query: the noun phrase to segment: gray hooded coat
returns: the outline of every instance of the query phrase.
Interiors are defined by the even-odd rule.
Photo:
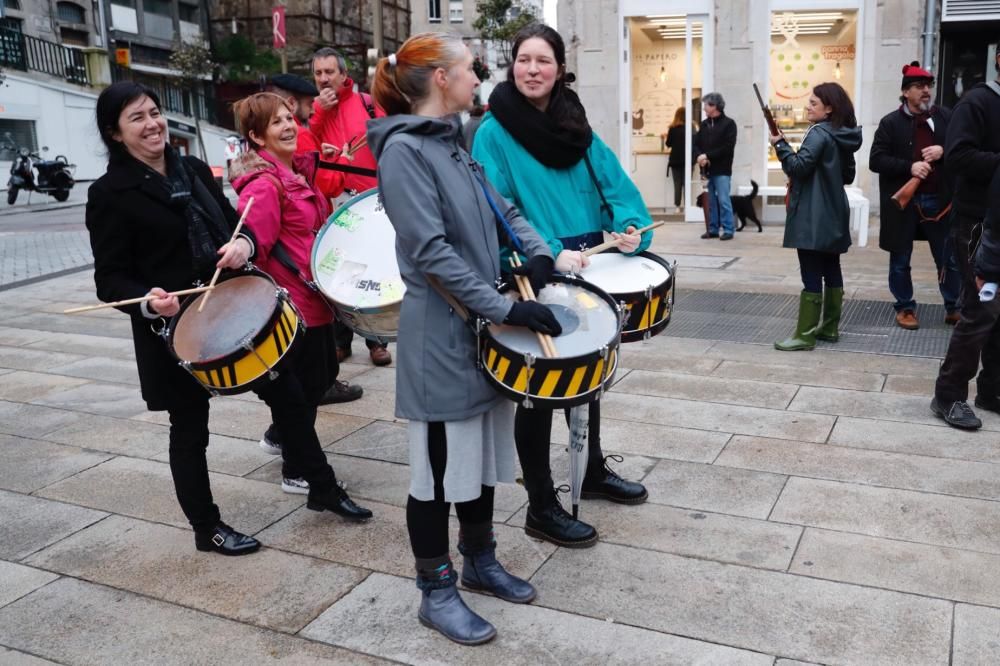
[[[862,146],[862,128],[833,127],[829,122],[823,121],[812,126],[806,134],[797,153],[783,140],[778,142],[775,148],[783,170],[790,177],[791,183],[783,247],[845,254],[851,244],[849,205],[844,186],[854,181],[856,167],[853,153]]]
[[[457,421],[486,412],[502,400],[477,367],[476,337],[425,278],[430,273],[463,305],[493,322],[502,323],[511,308],[511,302],[497,292],[494,283],[500,275],[498,224],[477,177],[485,179],[480,168],[460,144],[461,125],[457,116],[433,118],[410,115],[395,115],[368,122],[368,142],[378,162],[378,182],[385,210],[396,232],[396,257],[407,290],[402,303],[397,347],[396,416],[419,421]],[[492,197],[520,240],[527,255],[551,255],[547,245],[509,202],[487,184]]]

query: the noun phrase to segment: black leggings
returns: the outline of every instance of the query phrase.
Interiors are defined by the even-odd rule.
[[[802,280],[805,292],[822,293],[824,281],[827,288],[842,288],[844,284],[841,270],[839,253],[797,249]]]
[[[528,409],[518,405],[515,421],[515,441],[522,468],[525,487],[528,492],[530,506],[538,508],[545,506],[553,494],[553,484],[550,465],[550,447],[553,410],[536,408]],[[604,457],[600,442],[600,401],[589,402],[588,455],[587,476],[600,477],[603,473]],[[568,424],[570,415],[568,408],[565,412]]]
[[[449,552],[449,519],[450,503],[444,500],[443,480],[447,462],[447,449],[444,422],[430,422],[428,426],[428,449],[434,484],[434,500],[420,501],[409,495],[407,502],[407,526],[411,545],[415,558],[426,560],[446,556]],[[456,512],[461,526],[480,526],[492,522],[494,502],[494,487],[483,485],[480,496],[473,500],[455,503]]]
[[[685,177],[685,170],[683,165],[670,165],[669,170],[671,175],[671,179],[673,183],[674,201],[675,207],[681,207],[683,190]]]

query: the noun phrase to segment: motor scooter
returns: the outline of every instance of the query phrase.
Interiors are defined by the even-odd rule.
[[[76,165],[70,164],[65,156],[58,154],[54,160],[43,160],[39,154],[25,147],[16,147],[10,134],[6,133],[7,144],[1,147],[14,153],[8,185],[7,202],[12,206],[16,201],[20,190],[37,191],[50,195],[60,202],[66,201],[75,182],[74,177]],[[47,152],[49,147],[43,147],[41,152]]]

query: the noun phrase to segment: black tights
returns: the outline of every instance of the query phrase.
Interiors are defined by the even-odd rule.
[[[529,496],[529,502],[532,507],[541,507],[546,505],[553,493],[553,484],[550,465],[550,447],[553,410],[540,408],[528,409],[518,405],[515,421],[515,441],[522,468],[524,483]],[[587,476],[593,478],[603,476],[604,457],[600,443],[600,401],[589,402],[588,455]],[[564,410],[568,424],[570,416],[570,409]]]
[[[407,502],[407,527],[414,556],[419,560],[429,560],[446,556],[449,552],[449,519],[450,503],[444,500],[443,480],[447,462],[445,427],[443,422],[430,422],[428,426],[428,449],[434,484],[434,500],[422,501],[409,496]],[[494,487],[483,485],[480,496],[472,501],[454,503],[463,534],[466,530],[479,534],[488,530],[492,523],[494,500]]]
[[[800,270],[805,292],[822,293],[824,280],[827,288],[842,288],[844,283],[840,263],[840,253],[797,249],[800,266]]]

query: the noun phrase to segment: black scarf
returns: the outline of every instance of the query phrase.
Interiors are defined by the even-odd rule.
[[[200,276],[211,273],[215,268],[218,259],[217,250],[229,240],[230,232],[226,226],[224,213],[218,203],[186,159],[182,159],[173,147],[167,146],[165,152],[167,175],[163,182],[169,196],[172,208],[183,214],[188,222],[188,234],[193,266],[196,275]]]
[[[588,124],[584,130],[561,127],[552,116],[539,110],[526,100],[512,82],[503,82],[496,86],[489,99],[489,110],[504,128],[537,160],[545,166],[561,169],[572,167],[583,159],[592,141],[592,132]],[[576,106],[582,111],[582,106],[576,93],[565,87],[558,93],[566,97],[565,102]]]

